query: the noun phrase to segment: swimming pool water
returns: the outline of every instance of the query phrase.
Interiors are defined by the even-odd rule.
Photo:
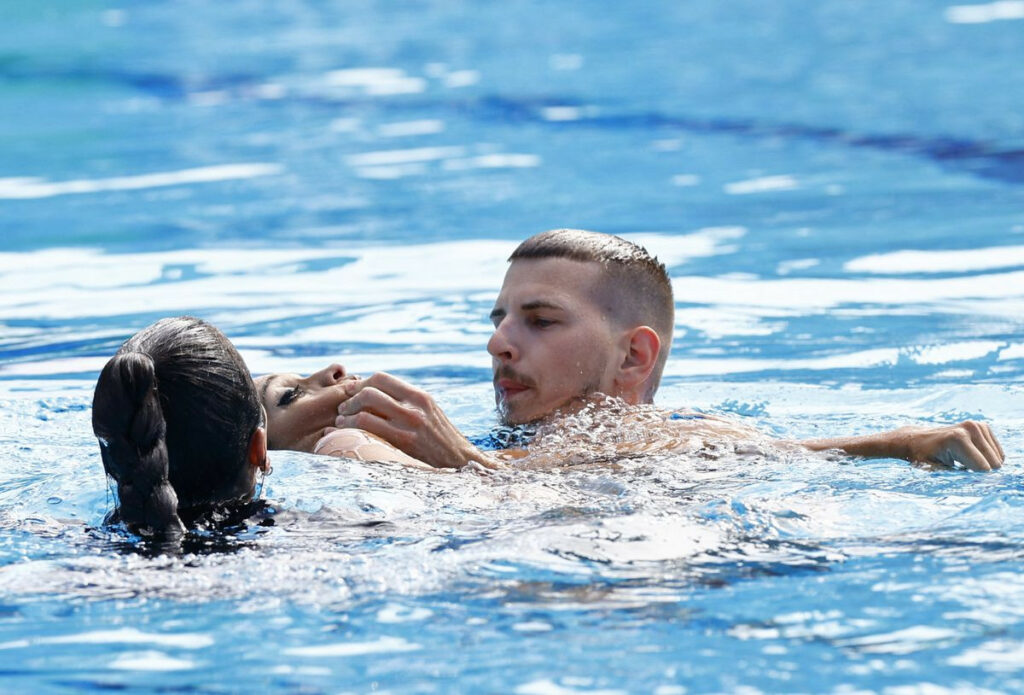
[[[0,689],[12,692],[163,691],[635,693],[730,692],[1015,692],[1024,688],[1024,501],[1020,463],[1024,450],[1024,94],[1024,4],[911,2],[649,3],[251,2],[218,5],[200,2],[7,4],[0,74]],[[482,434],[493,425],[486,320],[512,247],[531,232],[572,225],[621,234],[644,243],[669,265],[678,301],[676,334],[659,404],[717,409],[784,437],[866,432],[906,424],[984,418],[1002,439],[1009,463],[995,475],[920,470],[896,461],[850,461],[790,455],[649,456],[609,464],[478,474],[434,474],[278,452],[264,494],[279,509],[274,527],[253,527],[222,546],[178,557],[149,556],[100,524],[111,505],[88,417],[97,371],[126,336],[161,316],[189,313],[209,319],[234,339],[253,371],[308,371],[339,360],[358,373],[387,369],[431,390],[464,432]]]

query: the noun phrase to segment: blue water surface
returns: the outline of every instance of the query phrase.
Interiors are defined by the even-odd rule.
[[[878,2],[376,2],[14,2],[5,2],[0,57],[0,690],[7,692],[512,692],[521,694],[756,692],[988,693],[1024,691],[1024,169],[1024,3]],[[527,235],[552,227],[581,227],[619,234],[643,243],[668,264],[676,292],[677,330],[658,403],[724,413],[786,439],[977,419],[989,422],[1007,449],[1007,466],[992,475],[776,452],[743,456],[718,450],[544,469],[438,474],[278,451],[263,494],[278,510],[275,527],[253,527],[211,549],[153,557],[101,523],[111,504],[88,412],[98,369],[127,336],[163,315],[195,314],[229,334],[255,372],[310,371],[337,360],[354,372],[391,371],[431,391],[465,433],[484,436],[493,424],[487,318],[512,248]]]

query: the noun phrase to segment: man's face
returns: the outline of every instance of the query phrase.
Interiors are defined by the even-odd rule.
[[[514,424],[529,422],[543,417],[578,398],[597,392],[614,395],[616,371],[626,354],[623,350],[623,331],[617,331],[593,298],[603,273],[600,264],[558,258],[516,260],[510,266],[491,315],[495,328],[487,347],[492,357],[496,403],[503,423]]]
[[[347,398],[341,387],[343,382],[356,378],[347,374],[341,365],[333,364],[306,377],[295,374],[273,374],[260,377],[256,380],[257,391],[267,414],[268,448],[312,452],[317,441],[323,436],[325,428],[334,426],[339,404]]]

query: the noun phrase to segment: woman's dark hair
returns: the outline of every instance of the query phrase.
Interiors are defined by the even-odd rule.
[[[251,467],[247,463],[250,440],[263,419],[257,393],[246,364],[228,339],[213,326],[192,316],[162,319],[129,338],[102,369],[94,394],[92,417],[93,431],[99,440],[104,468],[117,484],[119,519],[142,534],[175,540],[183,535],[185,529],[178,511],[193,513],[220,503],[249,500],[253,491]]]

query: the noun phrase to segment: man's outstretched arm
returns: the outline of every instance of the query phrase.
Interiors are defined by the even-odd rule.
[[[340,386],[346,391],[349,398],[340,405],[336,425],[340,428],[354,427],[376,435],[412,457],[438,468],[459,468],[474,462],[489,468],[496,468],[500,466],[496,459],[473,446],[451,422],[429,394],[392,375],[381,372],[367,378],[349,381]]]
[[[861,436],[810,440],[798,442],[812,451],[840,450],[850,455],[871,458],[898,458],[918,463],[939,463],[951,467],[956,461],[973,470],[986,471],[999,469],[1006,458],[1003,450],[987,424],[971,421],[966,421],[955,425],[934,428],[918,427],[905,427],[893,431]]]

